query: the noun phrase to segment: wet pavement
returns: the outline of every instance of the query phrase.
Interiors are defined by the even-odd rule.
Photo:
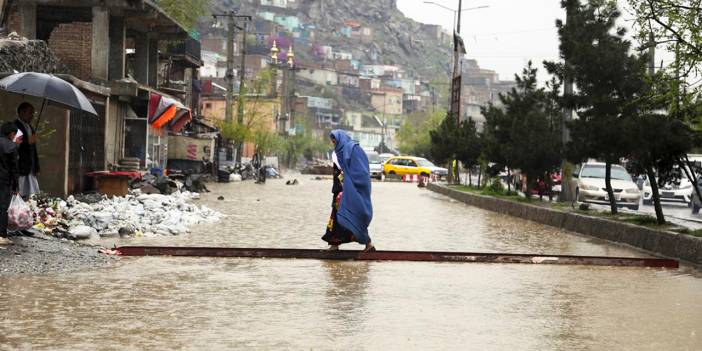
[[[310,260],[142,257],[121,259],[110,267],[68,274],[0,277],[0,349],[105,350],[182,349],[220,350],[237,349],[443,349],[476,348],[488,350],[605,350],[696,350],[702,343],[702,275],[688,267],[676,270],[601,267],[398,262],[333,262]],[[645,256],[638,251],[468,206],[406,183],[373,183],[374,220],[369,231],[379,249],[396,250],[479,251],[597,255]],[[298,248],[325,248],[320,239],[331,207],[330,180],[317,181],[298,175],[301,185],[287,186],[284,180],[270,180],[263,186],[251,182],[209,185],[211,192],[198,201],[227,215],[218,223],[193,229],[188,235],[105,241],[104,245],[179,245]],[[361,245],[350,244],[342,248],[358,249]]]

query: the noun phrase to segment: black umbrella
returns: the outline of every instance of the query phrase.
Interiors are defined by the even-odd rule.
[[[0,89],[10,92],[25,95],[37,97],[44,99],[39,114],[38,126],[45,105],[47,101],[69,108],[87,112],[96,116],[98,115],[96,111],[90,102],[80,90],[73,85],[60,78],[49,74],[32,72],[24,72],[22,73],[14,74],[0,80]]]

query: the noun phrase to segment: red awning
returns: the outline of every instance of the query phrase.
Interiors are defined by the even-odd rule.
[[[162,128],[166,125],[172,132],[179,132],[192,118],[191,110],[178,101],[172,98],[160,95],[155,93],[151,93],[149,101],[148,118],[148,122],[155,128]]]

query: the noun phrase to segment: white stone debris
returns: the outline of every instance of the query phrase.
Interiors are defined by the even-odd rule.
[[[199,224],[217,222],[223,215],[205,206],[199,206],[186,202],[192,199],[198,199],[200,194],[185,191],[174,193],[170,195],[152,194],[144,194],[136,190],[124,197],[103,198],[98,202],[90,204],[78,201],[72,195],[67,199],[64,206],[60,206],[64,219],[68,222],[70,237],[74,239],[82,239],[89,238],[94,235],[106,236],[121,235],[176,235],[190,232],[189,227]]]

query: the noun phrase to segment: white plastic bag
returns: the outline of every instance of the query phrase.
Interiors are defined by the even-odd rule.
[[[7,211],[8,219],[8,230],[11,231],[23,230],[31,228],[34,224],[32,213],[30,208],[23,200],[20,195],[14,195]]]

